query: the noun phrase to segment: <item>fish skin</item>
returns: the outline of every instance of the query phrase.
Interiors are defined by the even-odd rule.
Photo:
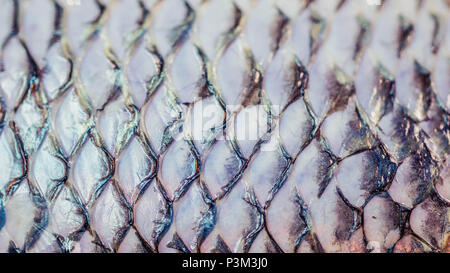
[[[382,1],[340,0],[208,0],[0,0],[0,192],[0,252],[206,252],[295,253],[318,252],[392,252],[397,253],[450,252],[450,3],[445,0],[388,0]]]

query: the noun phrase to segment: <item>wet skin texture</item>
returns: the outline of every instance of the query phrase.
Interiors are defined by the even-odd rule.
[[[358,0],[53,0],[0,0],[0,189],[0,252],[423,252],[450,252],[450,80],[450,29],[449,2],[444,0],[384,0],[379,6]]]

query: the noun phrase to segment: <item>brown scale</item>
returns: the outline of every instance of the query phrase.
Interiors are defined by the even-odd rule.
[[[439,249],[441,244],[436,237],[441,234],[445,237],[445,227],[448,207],[435,195],[433,193],[430,197],[431,202],[424,202],[422,206],[424,210],[425,210],[429,213],[422,228],[427,231],[430,243],[434,248]],[[442,243],[448,243],[447,241]]]
[[[402,54],[404,50],[410,43],[412,39],[414,28],[413,24],[408,22],[401,16],[399,20],[400,20],[400,26],[398,32],[398,42],[397,40],[398,46],[397,51],[397,55],[399,58]]]
[[[438,17],[435,15],[430,16],[432,17],[434,25],[433,33],[432,48],[432,52],[433,54],[437,54],[439,52],[440,46],[440,42],[441,42],[438,36],[439,36],[441,26],[439,25],[441,24]]]
[[[394,253],[421,253],[428,252],[426,247],[423,242],[421,242],[419,238],[418,238],[412,234],[407,234],[401,239],[397,242],[393,250]]]
[[[276,53],[280,47],[280,43],[281,44],[283,39],[287,38],[285,34],[286,34],[286,28],[289,22],[289,18],[279,9],[277,9],[278,13],[277,23],[276,24],[273,28],[271,32],[274,39],[273,49],[272,49],[274,53]]]
[[[320,198],[326,189],[332,177],[331,174],[332,167],[335,162],[335,158],[326,150],[322,142],[323,141],[321,137],[320,137],[318,133],[316,137],[319,147],[319,162],[320,160],[319,166],[320,164],[319,169],[316,174],[316,181],[319,181],[319,191],[317,197]]]
[[[432,101],[432,89],[431,76],[430,72],[416,61],[414,63],[415,70],[414,68],[414,83],[415,87],[419,89],[422,94],[421,100],[424,102],[423,109],[420,109],[421,112],[426,113],[427,113],[431,105]]]
[[[343,148],[351,154],[364,150],[368,148],[370,149],[374,145],[376,140],[375,137],[366,123],[363,122],[358,109],[355,107],[353,118],[349,122],[347,126],[350,128],[348,135],[345,138],[343,142]]]
[[[391,182],[394,178],[395,172],[397,168],[397,165],[391,161],[390,157],[387,154],[382,148],[378,147],[377,148],[368,152],[367,157],[368,155],[367,161],[373,163],[366,167],[369,171],[365,172],[364,177],[363,189],[365,189],[372,193],[383,188]]]
[[[28,176],[29,168],[29,163],[28,156],[24,150],[24,146],[19,134],[18,129],[15,122],[10,120],[9,124],[9,128],[13,131],[15,140],[15,147],[19,153],[20,154],[22,170],[22,174],[18,177],[11,179],[11,180],[7,185],[5,192],[6,193],[4,197],[6,198],[14,193],[17,188],[24,179]]]
[[[362,45],[364,38],[367,34],[368,31],[367,26],[361,25],[360,31],[359,31],[358,35],[357,40],[354,51],[353,60],[357,60],[359,57],[362,49]]]
[[[354,219],[354,212],[352,208],[350,208],[342,198],[338,198],[335,209],[339,216],[339,222],[334,232],[337,242],[341,243],[345,242],[349,240],[353,232],[355,226]]]
[[[384,103],[383,107],[381,111],[380,119],[385,115],[389,113],[393,110],[394,101],[395,97],[395,91],[396,89],[395,80],[388,79],[388,78],[384,76],[379,72],[378,73],[378,78],[379,78],[378,82],[376,86],[376,93],[380,95],[381,99]]]
[[[283,111],[286,109],[299,98],[303,96],[305,91],[309,85],[309,73],[308,71],[298,59],[291,63],[292,79],[287,79],[288,82],[293,84],[288,87],[290,90],[290,96],[284,109],[280,109]]]
[[[395,139],[398,146],[400,146],[399,151],[399,159],[402,160],[419,148],[419,144],[423,142],[423,136],[421,132],[416,136],[416,131],[418,131],[417,125],[410,119],[406,116],[402,109],[397,109],[393,118],[393,123],[396,130],[393,135],[393,139]]]
[[[216,239],[216,247],[210,252],[215,253],[232,253],[232,252],[226,244],[224,240],[222,239],[220,235],[218,235]]]
[[[353,82],[345,83],[340,83],[333,72],[330,72],[328,77],[327,90],[329,91],[331,104],[329,112],[327,113],[328,115],[340,110],[343,110],[347,105],[350,98],[356,92]]]

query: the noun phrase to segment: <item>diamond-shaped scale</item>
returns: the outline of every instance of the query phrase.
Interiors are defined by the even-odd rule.
[[[232,2],[225,0],[219,0],[217,1],[212,1],[204,3],[203,8],[199,10],[197,14],[198,18],[195,23],[195,32],[201,46],[209,60],[213,61],[218,55],[220,49],[226,41],[224,34],[230,31],[235,25],[236,21],[240,19],[240,10]]]
[[[293,181],[291,181],[283,185],[274,198],[266,212],[266,217],[267,229],[275,239],[279,247],[285,252],[291,253],[298,249],[303,240],[309,230],[308,223],[307,207],[306,206],[301,199]]]
[[[17,182],[20,182],[22,177],[25,175],[25,169],[26,164],[23,157],[23,148],[17,140],[16,135],[13,130],[13,128],[9,126],[5,126],[0,133],[0,152],[2,156],[0,158],[1,162],[0,167],[0,191],[3,195],[11,189],[9,187]]]
[[[249,251],[251,253],[279,253],[281,252],[279,248],[273,240],[269,235],[265,229],[262,229],[258,234]]]
[[[387,148],[388,152],[391,154],[393,159],[398,162],[402,161],[414,151],[417,150],[422,138],[422,134],[420,132],[420,127],[412,121],[405,115],[400,106],[395,105],[394,110],[383,117],[379,124],[378,134],[380,139]]]
[[[277,116],[282,111],[283,111],[287,105],[300,96],[302,91],[307,87],[308,81],[308,74],[306,70],[299,61],[296,60],[295,54],[289,44],[282,47],[276,54],[272,62],[268,66],[264,79],[264,88],[271,102],[274,111]]]
[[[3,45],[8,36],[11,32],[13,26],[14,8],[13,1],[4,1],[0,16],[1,20],[0,23],[1,27],[0,28],[0,44],[2,44]]]
[[[47,225],[46,218],[48,214],[45,210],[45,205],[43,205],[44,200],[41,199],[34,195],[30,188],[27,180],[24,180],[18,187],[18,188],[10,198],[6,200],[4,205],[6,222],[3,228],[8,234],[12,242],[18,249],[26,251],[34,245],[41,235]]]
[[[301,197],[308,206],[316,199],[320,198],[330,181],[329,168],[333,165],[334,161],[330,154],[325,150],[323,141],[319,138],[315,138],[303,151],[296,159],[286,183],[291,183],[296,186]]]
[[[405,207],[411,209],[425,198],[429,192],[433,182],[438,178],[438,171],[437,164],[431,156],[427,148],[421,148],[421,149],[414,151],[411,156],[405,159],[398,169],[394,179],[388,191],[393,200]]]
[[[341,158],[345,157],[359,151],[372,148],[375,142],[375,139],[368,126],[361,119],[355,104],[354,96],[349,100],[349,103],[346,108],[340,111],[334,113],[327,117],[324,122],[322,128],[322,132],[328,143],[331,151],[337,156]]]
[[[76,160],[73,164],[69,178],[70,183],[74,185],[81,197],[84,204],[91,204],[98,195],[102,185],[107,182],[106,180],[111,171],[110,167],[110,163],[106,154],[97,144],[93,137],[89,137],[81,148],[79,153],[76,158]]]
[[[139,236],[138,232],[133,228],[131,228],[127,233],[127,234],[121,243],[119,249],[116,251],[119,253],[144,253],[148,252],[147,248],[145,247],[143,243],[143,239]]]
[[[25,3],[21,6],[23,14],[21,22],[22,32],[25,41],[35,62],[41,67],[43,67],[44,59],[54,31],[54,22],[56,21],[57,13],[56,7],[52,1],[48,0],[32,0]],[[40,10],[42,12],[36,12],[36,10]]]
[[[221,196],[229,190],[226,187],[231,185],[235,180],[243,167],[244,160],[238,157],[228,141],[224,140],[218,140],[211,149],[210,151],[203,161],[203,165],[201,169],[201,178],[206,184],[213,198],[215,199]]]
[[[332,180],[321,196],[317,199],[308,204],[308,208],[311,215],[312,229],[313,234],[315,234],[322,248],[327,252],[349,252],[354,245],[358,245],[364,249],[364,244],[363,237],[355,233],[360,224],[360,217],[358,212],[346,204],[345,200],[340,195],[335,183]],[[365,250],[360,250],[357,252],[364,251]]]
[[[2,69],[0,71],[0,89],[2,92],[2,96],[8,110],[12,110],[16,106],[20,99],[26,91],[29,78],[30,65],[29,64],[29,59],[24,45],[19,38],[16,36],[9,39],[3,48],[0,61]]]
[[[98,239],[92,236],[90,232],[89,231],[85,231],[82,235],[79,241],[75,244],[73,248],[72,253],[101,253],[105,252],[103,248],[99,245]]]
[[[307,142],[311,138],[312,132],[315,127],[314,121],[310,115],[308,111],[307,106],[303,99],[299,99],[294,102],[288,106],[281,116],[279,123],[279,135],[284,148],[290,156],[295,158]]]
[[[78,5],[70,5],[74,1],[59,1],[64,6],[67,13],[66,22],[65,20],[66,26],[63,31],[64,36],[67,37],[68,43],[73,54],[76,55],[80,54],[85,45],[84,43],[88,37],[93,31],[92,26],[96,21],[101,13],[101,8],[97,1],[93,0],[84,0],[78,2],[77,1]]]
[[[205,153],[220,135],[224,129],[222,128],[226,118],[225,112],[214,96],[209,96],[209,97],[196,101],[187,112],[186,118],[183,124],[183,132],[187,137],[192,138],[196,148],[202,158]]]
[[[377,149],[362,152],[349,157],[341,161],[334,177],[339,188],[350,203],[354,206],[360,208],[364,206],[371,195],[376,191],[384,187],[391,182],[397,169],[397,167],[381,149],[377,148]]]
[[[176,200],[180,198],[188,188],[193,181],[199,174],[200,163],[192,146],[186,139],[180,139],[173,142],[164,155],[160,159],[160,167],[158,177],[160,177],[162,183],[167,192],[168,197],[172,200]]]
[[[106,55],[104,42],[102,40],[101,36],[94,36],[92,40],[90,40],[81,60],[79,68],[79,77],[83,87],[83,92],[89,99],[94,109],[101,109],[108,100],[112,92],[118,76],[114,66]]]
[[[117,176],[119,180],[119,184],[122,189],[126,199],[131,204],[135,203],[139,195],[144,189],[147,184],[151,182],[156,173],[156,162],[151,153],[148,147],[139,136],[134,136],[130,141],[128,145],[124,150],[117,164]]]
[[[263,226],[263,216],[258,209],[254,194],[250,190],[248,186],[243,181],[239,181],[237,185],[233,188],[229,194],[221,200],[216,202],[217,210],[217,221],[214,228],[201,246],[201,252],[225,252],[229,251],[234,252],[248,252],[258,232]]]
[[[214,227],[216,220],[216,209],[214,204],[197,179],[190,187],[186,194],[174,205],[174,213],[173,211],[174,218],[173,223],[176,227],[177,233],[191,253],[199,251],[202,243]]]
[[[54,117],[54,120],[51,126],[55,131],[55,135],[57,136],[63,151],[66,156],[70,156],[77,147],[78,142],[88,129],[88,123],[89,115],[81,100],[78,95],[78,92],[72,88],[64,95],[64,97],[59,105]]]
[[[248,86],[252,78],[251,69],[248,53],[244,49],[244,44],[243,39],[239,36],[230,44],[219,61],[216,68],[217,70],[217,84],[221,91],[221,96],[226,104],[235,108],[242,102],[249,91]]]
[[[41,145],[35,154],[31,163],[31,174],[28,175],[32,177],[39,188],[42,195],[46,198],[51,200],[57,195],[58,189],[65,181],[65,177],[67,175],[68,166],[57,147],[56,139],[50,134],[46,136]]]
[[[300,253],[323,252],[450,252],[449,203],[449,134],[448,57],[449,47],[448,8],[445,0],[421,1],[419,5],[409,5],[408,0],[386,1],[381,5],[368,5],[367,1],[219,0],[3,0],[0,12],[0,252],[182,252],[279,252]]]
[[[53,100],[60,96],[62,92],[66,90],[71,81],[73,63],[68,59],[67,54],[63,45],[61,41],[57,41],[57,42],[50,46],[46,54],[45,61],[45,65],[42,69],[42,85],[45,92],[49,100]]]
[[[283,153],[276,139],[277,135],[273,134],[267,143],[263,144],[260,149],[252,158],[249,163],[249,165],[241,179],[245,183],[253,190],[258,201],[262,207],[267,207],[286,178],[286,172],[287,172],[291,162],[290,158],[286,157]],[[266,170],[263,172],[260,170]]]
[[[154,90],[161,78],[161,69],[162,65],[161,61],[152,49],[150,49],[150,43],[147,37],[145,37],[137,42],[136,48],[133,52],[127,63],[124,64],[124,68],[127,78],[130,93],[136,106],[140,108],[144,105],[148,97]]]
[[[164,192],[158,181],[154,180],[148,187],[138,200],[134,208],[134,225],[139,232],[146,241],[153,251],[157,251],[159,243],[171,223],[172,215],[172,211]]]
[[[249,13],[244,32],[249,46],[253,53],[256,62],[264,68],[266,67],[273,53],[276,49],[281,38],[278,33],[281,33],[287,19],[283,13],[273,4],[274,2],[270,0],[263,0],[258,2]]]
[[[119,190],[117,183],[113,180],[109,181],[104,190],[96,201],[94,206],[91,211],[91,225],[99,237],[104,246],[110,250],[116,251],[124,237],[126,230],[130,227],[128,227],[130,212],[129,210],[123,202],[123,197]]]
[[[98,131],[102,138],[109,153],[113,156],[117,156],[128,142],[136,125],[136,114],[135,109],[126,106],[123,96],[120,97],[106,105],[105,109],[100,114],[98,117],[97,124]]]
[[[23,143],[25,152],[28,154],[32,154],[38,148],[42,141],[48,129],[47,120],[48,115],[47,111],[46,106],[42,104],[39,93],[30,90],[26,96],[22,103],[18,109],[15,116],[15,121],[21,138]]]
[[[75,243],[74,242],[80,240],[80,233],[87,219],[86,218],[85,211],[76,193],[72,187],[64,186],[55,199],[49,206],[50,217],[47,231],[59,237],[59,239],[63,247],[67,251],[71,251]]]
[[[150,29],[150,32],[152,39],[155,43],[160,53],[164,57],[173,52],[177,45],[179,45],[181,40],[185,38],[184,36],[188,30],[194,18],[192,7],[186,1],[176,0],[169,0],[163,2],[159,5],[152,25]]]
[[[196,100],[205,87],[204,74],[202,66],[203,64],[198,50],[191,41],[186,41],[181,47],[174,58],[173,63],[170,68],[170,75],[179,99],[181,103],[189,103]]]
[[[148,104],[144,107],[141,127],[145,129],[152,146],[158,154],[163,152],[178,132],[180,127],[180,122],[183,116],[183,112],[182,110],[175,101],[175,96],[170,90],[166,82],[164,82],[151,98]]]
[[[117,2],[113,5],[110,5],[110,14],[107,22],[106,29],[113,51],[119,60],[123,60],[126,53],[130,50],[130,45],[134,38],[132,34],[136,35],[133,31],[137,30],[143,18],[142,17],[143,12],[138,0],[126,0]]]

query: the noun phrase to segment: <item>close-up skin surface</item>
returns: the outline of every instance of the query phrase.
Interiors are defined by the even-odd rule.
[[[0,252],[83,253],[89,252],[232,253],[399,253],[450,253],[450,2],[446,0],[0,0]]]

